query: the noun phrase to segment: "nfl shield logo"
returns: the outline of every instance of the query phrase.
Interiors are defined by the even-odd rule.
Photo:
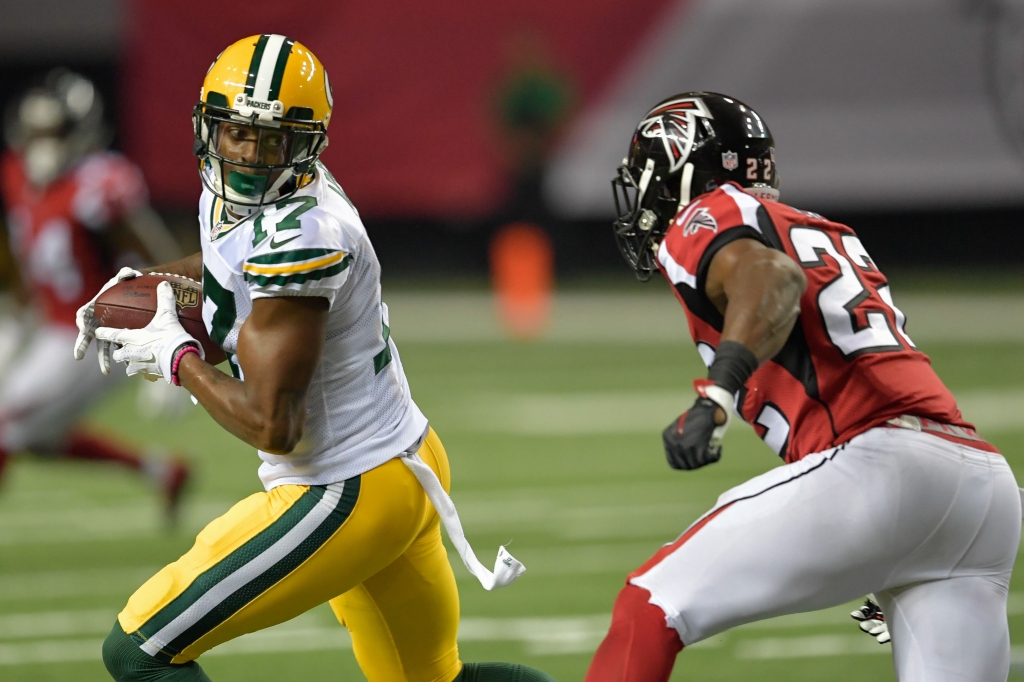
[[[730,171],[738,169],[738,154],[735,152],[722,152],[722,167]]]

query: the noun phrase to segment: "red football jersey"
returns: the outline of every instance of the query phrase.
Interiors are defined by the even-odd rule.
[[[101,236],[109,226],[144,205],[147,200],[147,192],[140,170],[121,155],[110,152],[97,152],[83,159],[72,169],[41,190],[33,186],[26,177],[20,157],[9,151],[0,162],[0,186],[8,218],[8,228],[12,251],[19,264],[28,290],[36,299],[46,320],[54,324],[75,325],[76,310],[88,301],[113,274],[112,256]]]
[[[801,298],[801,315],[782,351],[755,371],[738,397],[737,411],[772,449],[789,462],[849,441],[854,436],[904,414],[924,418],[929,431],[946,431],[944,435],[966,437],[974,447],[992,448],[977,439],[972,426],[964,421],[953,397],[932,369],[928,356],[918,351],[904,329],[905,317],[894,302],[887,282],[851,228],[780,203],[758,200],[731,182],[689,204],[674,218],[658,251],[659,268],[670,281],[687,314],[691,334],[705,363],[710,365],[721,336],[723,318],[703,292],[710,261],[718,250],[735,239],[750,238],[784,252],[803,267],[809,285]]]

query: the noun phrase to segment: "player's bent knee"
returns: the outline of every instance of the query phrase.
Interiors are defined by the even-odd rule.
[[[667,681],[671,673],[676,657],[683,645],[676,630],[668,626],[663,610],[650,602],[651,595],[649,591],[628,583],[618,595],[613,610],[612,623],[608,633],[597,651],[586,676],[586,682],[616,682]]]
[[[103,643],[102,652],[103,662],[109,673],[117,682],[134,682],[141,679],[137,674],[146,668],[144,659],[148,657],[121,627],[119,622],[115,621],[113,628]]]
[[[109,673],[116,682],[211,682],[195,661],[182,665],[174,665],[157,660],[143,651],[122,628],[119,622],[115,621],[113,628],[103,643],[102,652],[103,662]]]

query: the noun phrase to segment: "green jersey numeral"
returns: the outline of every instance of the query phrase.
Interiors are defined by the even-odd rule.
[[[382,314],[382,336],[384,343],[384,349],[373,358],[375,375],[379,373],[392,362],[392,354],[389,341],[390,335],[390,329],[384,320]]]
[[[234,325],[237,318],[237,311],[233,293],[222,286],[205,266],[203,272],[203,289],[204,303],[208,300],[213,302],[216,306],[211,325],[211,340],[222,348],[227,337]],[[240,372],[233,362],[229,361],[233,374],[236,378],[240,378]]]
[[[303,196],[284,199],[274,204],[275,209],[282,210],[291,205],[297,205],[277,223],[276,232],[287,230],[301,230],[301,224],[298,218],[306,212],[317,206],[317,198],[310,196]],[[259,214],[254,223],[254,230],[253,247],[255,248],[267,238],[268,234],[263,227],[264,214]]]
[[[318,162],[318,167],[328,185],[328,187],[342,197],[354,211],[356,210],[352,202],[331,173],[322,164]]]
[[[267,234],[263,228],[262,223],[264,215],[261,213],[256,219],[254,223],[254,234],[253,245],[254,249],[256,246],[267,238]]]

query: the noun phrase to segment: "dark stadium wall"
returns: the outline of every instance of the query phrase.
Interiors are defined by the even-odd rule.
[[[7,13],[0,25],[0,102],[4,105],[53,66],[66,65],[94,79],[118,122],[115,144],[143,166],[157,204],[188,248],[197,246],[194,209],[200,186],[191,149],[191,113],[204,73],[218,50],[242,36],[272,30],[299,37],[322,57],[330,70],[338,105],[325,158],[359,206],[387,273],[482,276],[487,272],[487,241],[521,199],[511,174],[507,141],[496,103],[520,52],[536,47],[537,58],[569,83],[571,112],[547,167],[549,202],[545,209],[560,276],[628,275],[610,237],[611,198],[608,181],[639,114],[663,93],[700,86],[738,92],[762,109],[778,139],[784,199],[852,225],[883,268],[998,265],[1020,269],[1024,243],[1024,168],[1000,130],[984,90],[986,34],[979,20],[944,0],[886,3],[875,0],[817,0],[805,3],[747,0],[530,0],[498,6],[430,0],[389,3],[318,3],[300,0],[283,7],[263,0],[159,3],[154,0],[46,0],[56,19],[44,21],[36,8]],[[723,39],[746,47],[705,58]],[[1024,114],[1006,113],[1024,135]],[[752,61],[756,70],[743,65],[751,54],[773,56]],[[790,35],[810,35],[812,42],[791,43]],[[913,42],[889,39],[895,33],[916,36]],[[937,60],[929,55],[938,45],[946,56]],[[833,78],[840,66],[851,78]]]
[[[673,93],[702,90],[726,93],[755,108],[773,133],[783,201],[824,214],[880,212],[984,210],[1024,206],[1024,79],[1020,78],[1024,38],[1024,4],[999,0],[917,0],[898,2],[882,0],[689,0],[668,10],[596,102],[577,116],[549,163],[546,179],[548,202],[558,214],[576,219],[610,217],[606,178],[622,157],[637,120],[656,102]]]
[[[249,34],[280,32],[302,41],[321,58],[330,75],[336,104],[330,128],[330,146],[323,157],[365,216],[481,216],[498,208],[508,192],[506,166],[495,113],[497,89],[516,43],[528,35],[570,81],[574,100],[583,105],[598,93],[668,4],[668,0],[521,0],[504,3],[471,3],[448,0],[401,0],[394,2],[326,2],[303,0],[283,3],[255,0],[244,4],[187,0],[172,3],[142,0],[132,3],[123,66],[123,103],[121,125],[126,151],[143,166],[155,201],[171,205],[194,205],[200,189],[191,150],[191,109],[197,99],[203,76],[220,49]]]

